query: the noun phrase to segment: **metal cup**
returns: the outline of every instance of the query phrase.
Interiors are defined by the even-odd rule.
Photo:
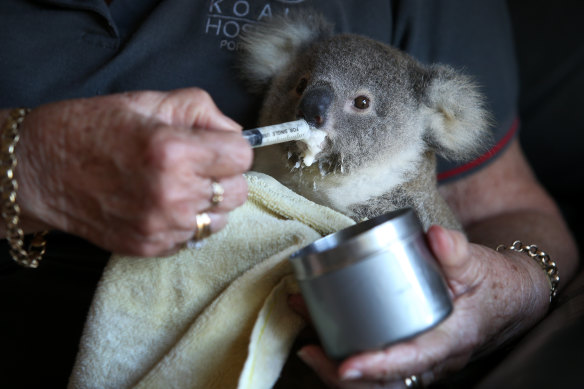
[[[318,240],[292,255],[290,260],[315,327],[326,353],[332,358],[340,359],[359,352],[384,348],[390,344],[411,338],[435,326],[447,317],[452,310],[452,303],[447,287],[434,258],[427,245],[421,223],[413,210],[403,209],[362,222]]]

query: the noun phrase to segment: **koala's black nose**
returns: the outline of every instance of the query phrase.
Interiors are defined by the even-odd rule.
[[[320,127],[324,124],[327,112],[334,97],[334,93],[331,87],[327,86],[320,86],[313,89],[308,90],[303,97],[299,105],[298,113],[298,117],[304,118],[311,126]]]

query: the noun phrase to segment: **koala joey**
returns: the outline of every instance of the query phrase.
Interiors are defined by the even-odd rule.
[[[256,149],[253,169],[270,175],[288,187],[309,199],[337,210],[358,221],[403,207],[414,207],[426,229],[433,223],[460,230],[460,225],[437,190],[436,169],[436,154],[453,159],[467,159],[481,151],[488,136],[488,114],[484,108],[483,99],[471,79],[446,66],[439,65],[425,66],[403,52],[366,37],[350,34],[333,34],[331,25],[314,13],[274,17],[271,22],[257,25],[243,37],[240,46],[240,65],[243,76],[251,86],[265,95],[259,118],[259,125],[269,125],[304,118],[313,129],[323,131],[326,135],[313,164],[304,162],[305,147],[302,142],[292,142]]]

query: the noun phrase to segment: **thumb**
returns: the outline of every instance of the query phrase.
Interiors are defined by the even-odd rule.
[[[428,230],[427,235],[428,243],[442,269],[443,272],[449,285],[457,296],[462,289],[464,290],[478,282],[481,276],[480,262],[473,258],[471,245],[465,235],[461,231],[450,230],[438,225],[433,225]]]

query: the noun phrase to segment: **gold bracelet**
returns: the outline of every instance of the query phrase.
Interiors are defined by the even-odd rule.
[[[509,248],[504,245],[499,245],[495,250],[499,252],[505,249],[509,249],[518,252],[523,252],[527,254],[539,264],[542,269],[546,272],[550,285],[550,303],[556,296],[558,291],[558,287],[560,279],[557,264],[550,259],[549,255],[542,251],[535,245],[523,245],[522,241],[516,240]]]
[[[47,231],[37,232],[33,237],[28,250],[24,249],[24,231],[19,227],[20,215],[20,209],[17,203],[17,195],[18,183],[14,174],[17,163],[15,152],[16,146],[19,140],[19,129],[25,117],[31,109],[19,108],[11,111],[8,119],[3,127],[0,139],[0,191],[2,199],[1,210],[1,216],[6,222],[6,237],[10,246],[10,253],[15,262],[26,267],[37,268],[46,250],[46,238]]]

